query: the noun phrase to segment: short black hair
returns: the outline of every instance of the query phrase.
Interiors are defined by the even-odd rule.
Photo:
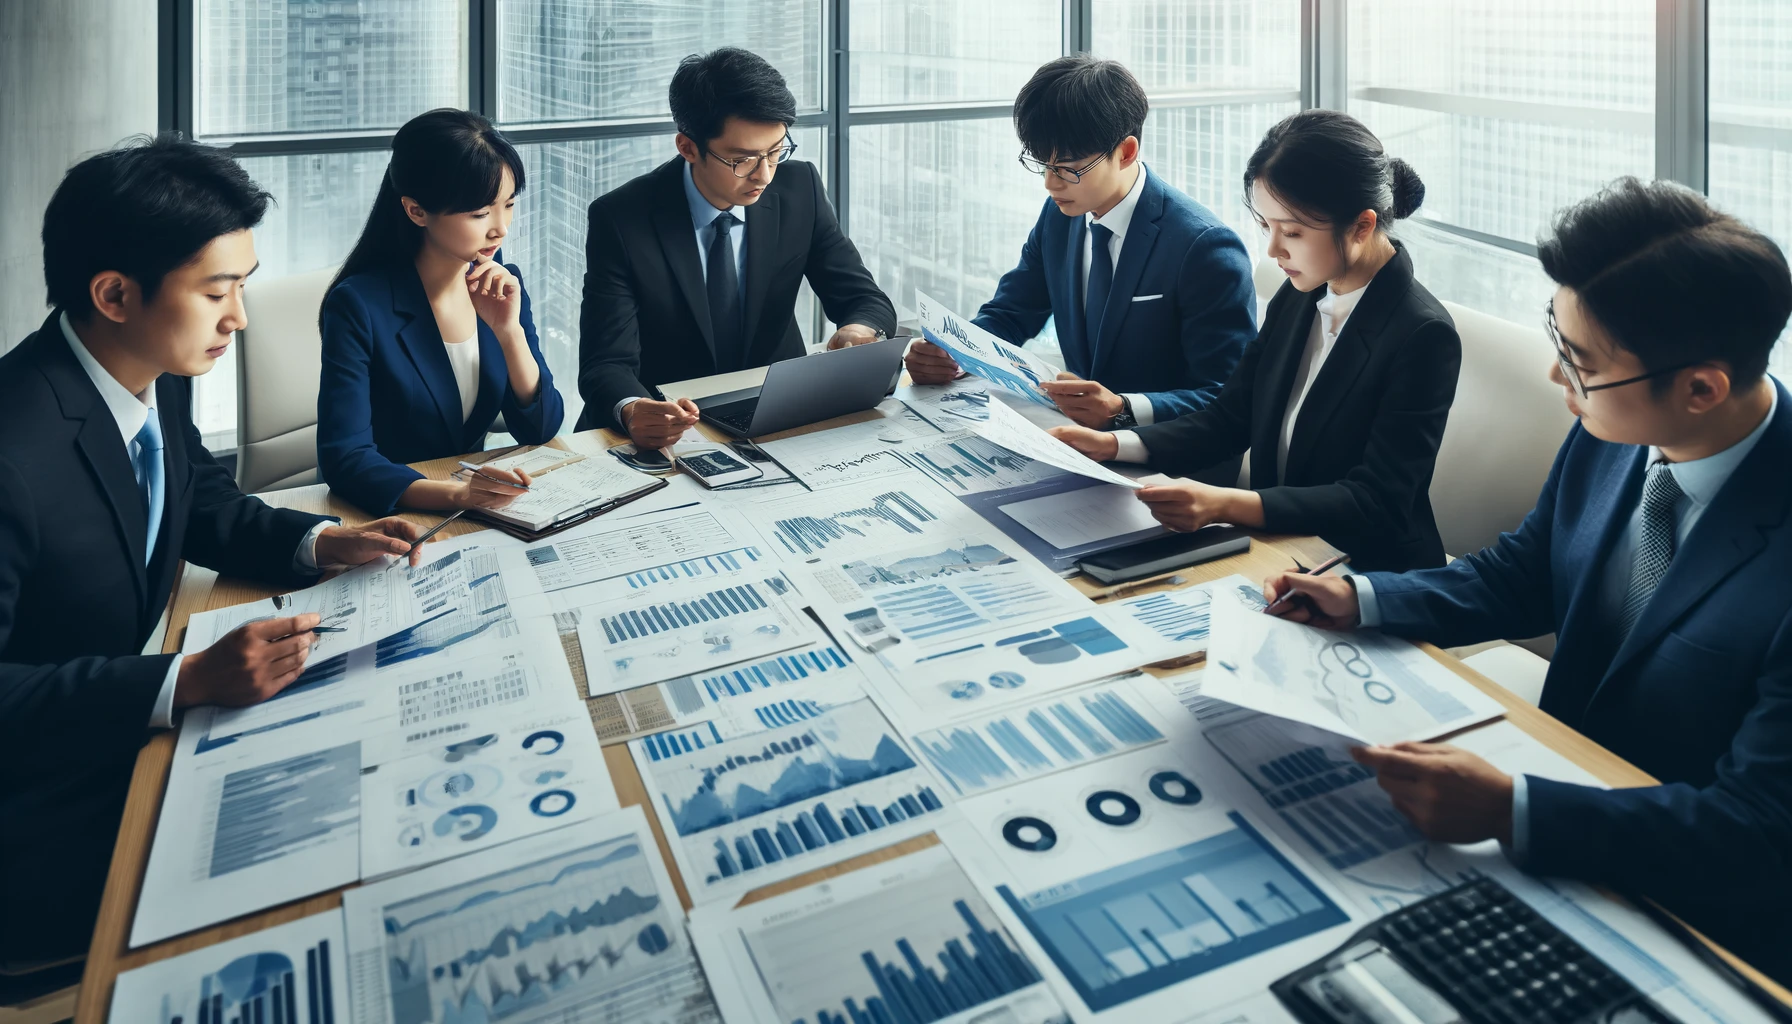
[[[1651,371],[1694,362],[1727,362],[1736,386],[1750,386],[1765,374],[1771,350],[1792,315],[1792,273],[1782,249],[1762,233],[1711,206],[1701,194],[1675,183],[1625,177],[1559,214],[1548,236],[1539,241],[1539,258],[1545,272],[1556,284],[1573,289],[1587,315]],[[1657,393],[1670,386],[1671,378],[1656,378]]]
[[[796,121],[796,102],[783,77],[766,59],[738,47],[722,47],[704,54],[692,54],[681,60],[669,87],[669,103],[676,129],[694,142],[705,153],[709,142],[723,134],[726,118],[733,116],[759,123],[781,123],[788,127]]]
[[[1402,159],[1388,156],[1380,140],[1358,119],[1341,111],[1316,108],[1293,113],[1270,128],[1249,159],[1243,177],[1246,208],[1256,215],[1251,186],[1260,180],[1268,191],[1296,214],[1328,227],[1340,243],[1365,210],[1374,211],[1378,230],[1385,230],[1392,221],[1410,216],[1424,202],[1425,186],[1416,171]]]
[[[146,302],[152,300],[168,272],[192,262],[213,239],[259,224],[271,199],[224,150],[191,142],[171,133],[153,139],[138,135],[120,146],[79,162],[66,173],[46,208],[42,231],[47,301],[79,321],[94,310],[88,286],[96,274],[112,269],[136,281]]]
[[[1057,58],[1041,66],[1022,87],[1015,100],[1013,116],[1016,132],[1026,153],[1041,161],[1080,159],[1110,152],[1128,137],[1141,137],[1149,106],[1144,89],[1128,69],[1117,61],[1098,59],[1084,52]]]

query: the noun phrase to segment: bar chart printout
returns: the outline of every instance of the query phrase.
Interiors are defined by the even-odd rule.
[[[860,699],[775,728],[686,750],[683,741],[674,748],[652,737],[631,742],[630,748],[667,834],[694,902],[742,891],[929,830],[932,815],[945,807],[930,780],[870,701]]]
[[[110,1019],[115,1024],[146,1022],[167,1024],[350,1024],[341,913],[332,910],[120,974],[112,995]]]
[[[735,909],[701,907],[690,923],[704,962],[724,969],[712,971],[718,1001],[731,1019],[776,1020],[791,1024],[929,1024],[939,1021],[978,1019],[1037,1024],[1068,1021],[1039,975],[947,852],[936,846],[812,887]]]
[[[1136,706],[1137,696],[1123,684],[1104,684],[1077,692],[1064,694],[986,718],[964,722],[916,734],[912,744],[956,794],[968,794],[1049,773],[1067,765],[1083,763],[1162,740],[1163,732]]]
[[[487,1021],[526,1024],[592,1019],[692,1024],[716,1021],[714,1006],[676,913],[677,905],[639,809],[629,808],[591,821],[406,874],[346,893],[344,910],[352,950],[356,1020],[396,1024],[463,1024]]]

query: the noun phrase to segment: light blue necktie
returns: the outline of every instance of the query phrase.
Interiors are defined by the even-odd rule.
[[[145,544],[145,565],[149,563],[155,549],[165,501],[165,467],[162,455],[164,444],[157,410],[150,408],[148,417],[134,438],[133,467],[147,519],[147,530]]]

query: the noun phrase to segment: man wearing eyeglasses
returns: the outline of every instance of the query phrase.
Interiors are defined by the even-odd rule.
[[[1651,897],[1782,982],[1792,982],[1792,619],[1792,401],[1766,370],[1770,352],[1792,313],[1792,273],[1775,243],[1680,186],[1627,179],[1563,214],[1539,250],[1543,268],[1558,285],[1545,325],[1556,349],[1550,375],[1579,421],[1567,437],[1533,513],[1493,546],[1438,569],[1337,579],[1286,574],[1267,583],[1271,595],[1306,594],[1286,615],[1334,629],[1368,626],[1444,646],[1557,634],[1540,707],[1659,779],[1659,786],[1605,790],[1500,772],[1478,757],[1448,745],[1406,743],[1357,751],[1401,808],[1429,838],[1454,843],[1499,838],[1528,871],[1580,879]]]
[[[1096,429],[1115,429],[1167,420],[1202,407],[1216,395],[1256,333],[1250,259],[1238,235],[1203,207],[1146,169],[1139,147],[1148,105],[1143,87],[1122,64],[1079,54],[1054,60],[1041,67],[1018,94],[1013,113],[1025,168],[1042,177],[1049,198],[1021,251],[1020,263],[1003,277],[974,322],[1014,345],[1032,339],[1052,317],[1068,373],[1042,387],[1072,421]],[[906,365],[916,383],[943,383],[960,371],[943,349],[920,341],[910,348]],[[1221,472],[1225,486],[1236,482],[1236,460]]]
[[[586,275],[580,325],[580,391],[585,403],[577,428],[612,427],[626,432],[640,447],[665,447],[698,421],[698,408],[686,397],[661,394],[659,384],[763,365],[806,352],[794,313],[798,289],[806,277],[830,320],[842,325],[829,340],[828,348],[871,342],[895,333],[895,311],[838,225],[815,167],[791,159],[797,148],[788,131],[796,118],[796,103],[781,74],[757,54],[728,47],[682,60],[669,88],[670,109],[678,129],[676,158],[597,199],[589,209]]]

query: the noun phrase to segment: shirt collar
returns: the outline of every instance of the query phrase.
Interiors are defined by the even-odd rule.
[[[733,206],[726,210],[719,210],[702,195],[694,183],[692,165],[686,160],[683,169],[683,185],[694,228],[700,231],[708,226],[718,216],[724,213],[730,214],[744,225],[745,221],[744,208],[738,205]]]
[[[1711,503],[1740,464],[1754,448],[1774,418],[1778,399],[1778,385],[1773,383],[1769,410],[1759,425],[1748,435],[1729,448],[1704,458],[1680,463],[1667,463],[1681,490],[1694,504],[1702,508]],[[1648,465],[1652,467],[1663,460],[1659,448],[1650,447]]]
[[[133,441],[155,407],[156,388],[153,382],[141,395],[133,395],[104,368],[82,343],[73,329],[67,313],[63,311],[58,320],[62,333],[81,366],[90,378],[113,417],[127,445]]]
[[[1123,239],[1129,227],[1131,218],[1138,203],[1148,173],[1145,165],[1141,162],[1134,183],[1124,197],[1105,215],[1098,217],[1091,214],[1089,223],[1093,225],[1098,224],[1109,229],[1117,239]]]
[[[1367,285],[1347,293],[1340,294],[1333,291],[1328,283],[1324,294],[1316,303],[1318,311],[1327,319],[1327,332],[1335,336],[1341,332],[1342,326],[1351,314],[1367,289]]]

